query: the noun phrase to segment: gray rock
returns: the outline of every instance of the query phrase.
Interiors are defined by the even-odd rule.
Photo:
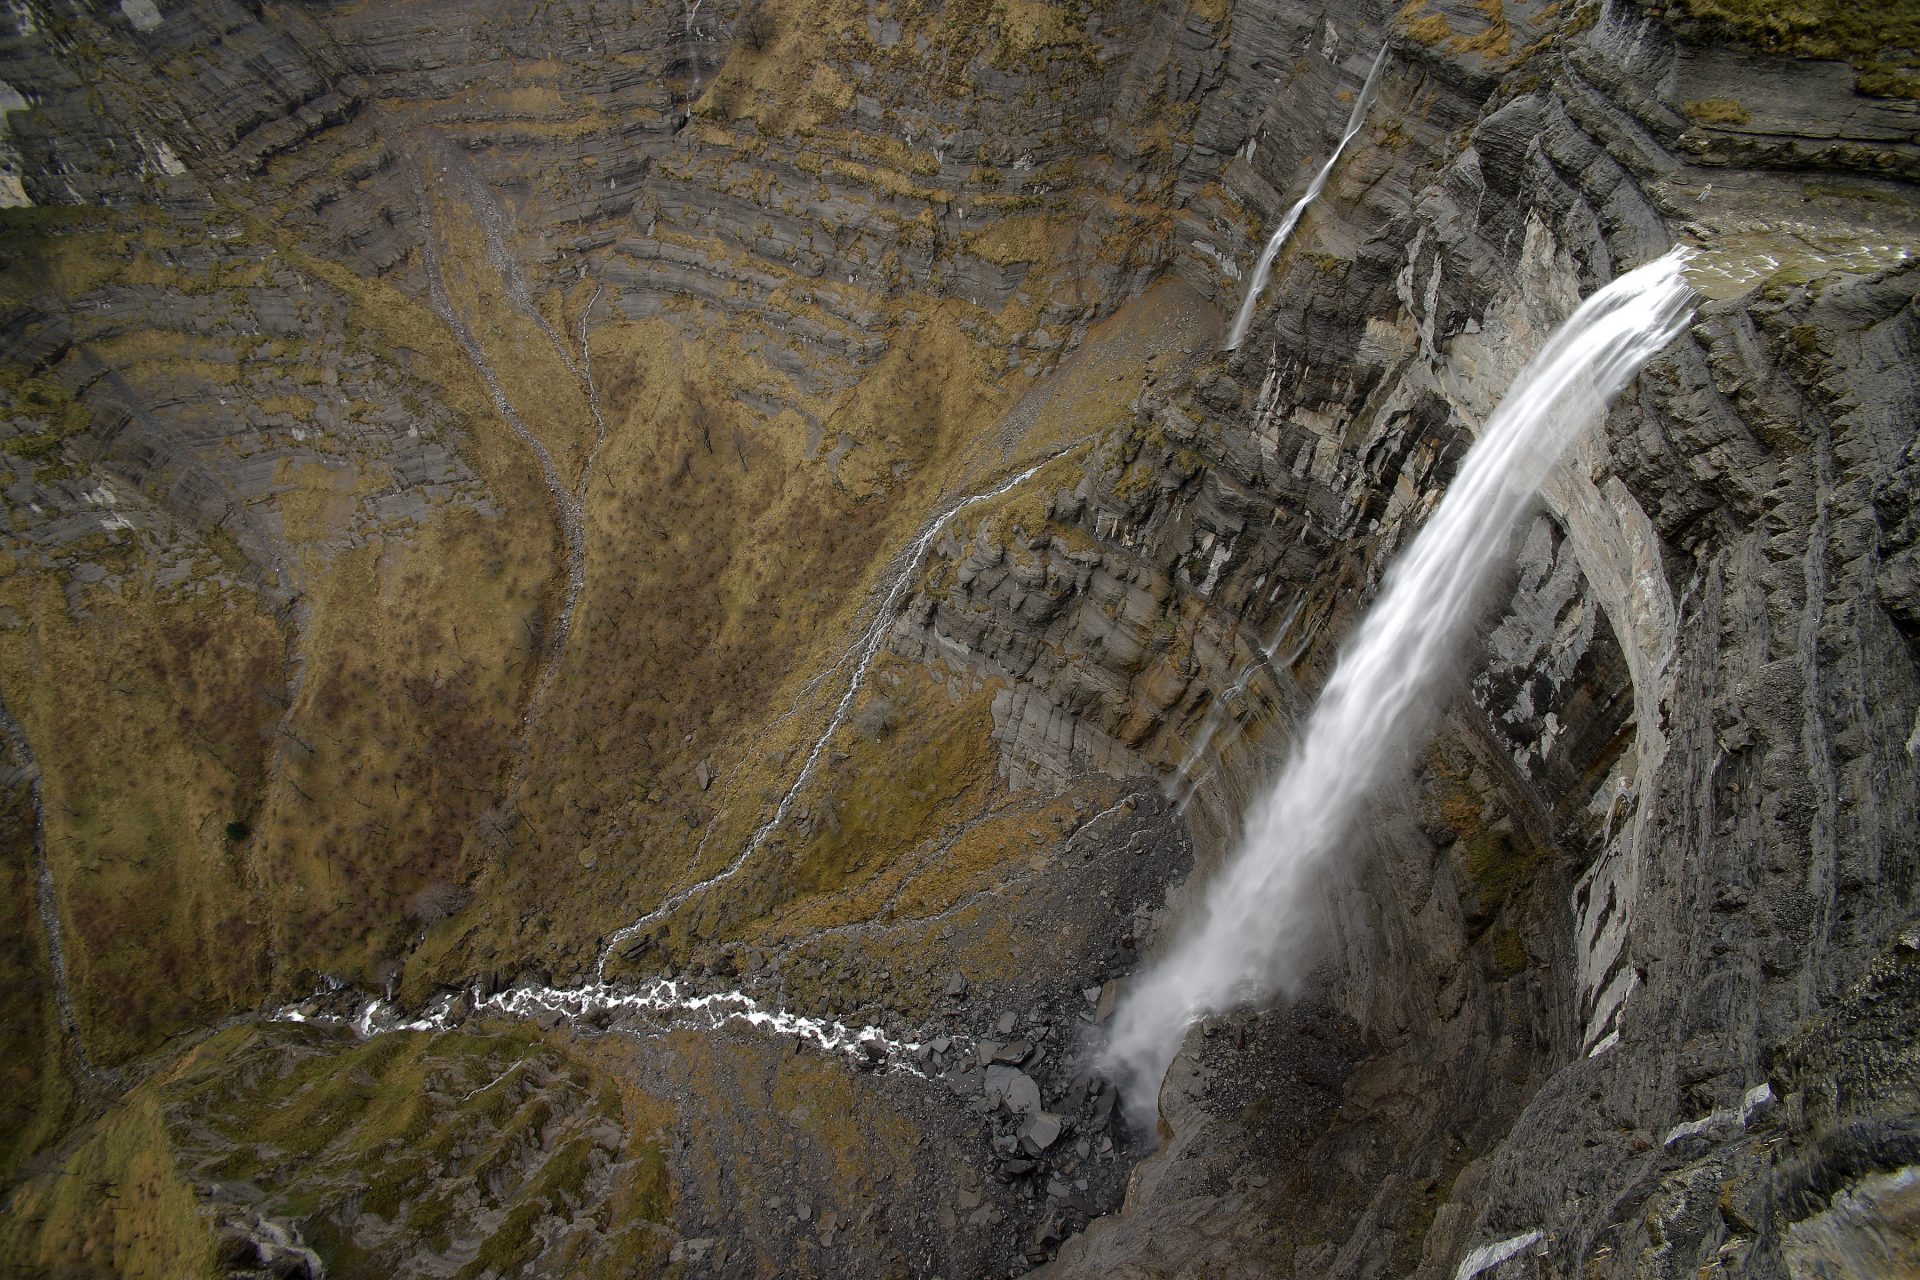
[[[1014,1065],[1021,1064],[1034,1050],[1034,1046],[1029,1041],[1019,1040],[999,1047],[991,1057],[991,1062]]]
[[[1026,1115],[1040,1111],[1041,1097],[1037,1083],[1029,1076],[1016,1068],[1004,1066],[991,1066],[986,1071],[984,1093],[986,1097],[1001,1105],[1011,1114]]]
[[[1018,1135],[1022,1147],[1029,1155],[1038,1156],[1052,1147],[1062,1134],[1065,1123],[1061,1117],[1045,1111],[1034,1111],[1021,1126]]]
[[[698,1264],[706,1259],[719,1243],[718,1239],[713,1237],[700,1237],[676,1241],[670,1250],[670,1261],[678,1263]]]

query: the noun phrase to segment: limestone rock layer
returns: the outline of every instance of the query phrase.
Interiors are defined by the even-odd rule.
[[[19,0],[0,17],[0,847],[5,884],[0,1270],[44,1275],[881,1275],[1593,1277],[1905,1275],[1916,1258],[1920,531],[1920,54],[1911,18],[1818,0],[1786,14],[1740,0],[1306,4],[1291,0],[680,0],[646,5]],[[1161,1088],[1157,1133],[1133,1132],[1090,1063],[1102,1020],[1222,857],[1368,603],[1519,369],[1584,295],[1679,243],[1697,247],[1695,318],[1543,488],[1439,711],[1310,908],[1318,966],[1273,1002],[1196,1025]],[[1328,155],[1381,45],[1390,52],[1368,119],[1279,257],[1244,344],[1219,348],[1261,244]]]

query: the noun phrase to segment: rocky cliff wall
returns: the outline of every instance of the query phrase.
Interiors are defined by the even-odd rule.
[[[1382,559],[1528,350],[1595,282],[1684,238],[1729,247],[1732,273],[1792,262],[1787,275],[1709,282],[1696,325],[1546,488],[1543,518],[1520,540],[1517,587],[1467,666],[1479,673],[1411,796],[1390,799],[1346,882],[1330,888],[1329,998],[1374,1039],[1328,1135],[1254,1190],[1237,1147],[1235,1057],[1198,1039],[1162,1096],[1175,1141],[1135,1177],[1136,1222],[1097,1227],[1071,1251],[1087,1273],[1179,1271],[1185,1249],[1211,1247],[1209,1267],[1262,1274],[1274,1247],[1309,1274],[1470,1270],[1469,1247],[1542,1233],[1500,1265],[1512,1274],[1813,1274],[1822,1247],[1799,1246],[1810,1169],[1830,1192],[1858,1173],[1858,1143],[1901,1165],[1910,1076],[1893,1067],[1849,1101],[1850,1119],[1811,1120],[1794,1037],[1853,986],[1910,922],[1913,848],[1900,820],[1911,792],[1912,647],[1884,583],[1903,552],[1882,508],[1912,434],[1913,283],[1897,188],[1865,181],[1834,205],[1807,165],[1903,173],[1902,105],[1837,101],[1810,89],[1839,68],[1800,67],[1758,113],[1708,127],[1702,107],[1752,62],[1621,5],[1540,35],[1510,5],[1514,62],[1465,134],[1409,163],[1364,150],[1317,228],[1298,240],[1253,342],[1159,417],[1232,459],[1250,426],[1280,433],[1272,455],[1349,496],[1334,525],[1341,554]],[[1422,94],[1470,95],[1484,84],[1447,57],[1492,29],[1448,12],[1454,36],[1405,20],[1376,120],[1416,117]],[[1279,1226],[1325,1196],[1329,1165],[1355,1180],[1345,1221]],[[1271,582],[1279,563],[1265,548],[1223,570]],[[1877,1191],[1852,1215],[1850,1231],[1898,1217]],[[1900,1265],[1856,1237],[1849,1256],[1864,1275]],[[1392,1144],[1358,1157],[1350,1127]],[[1218,1222],[1217,1245],[1200,1246],[1193,1219]],[[1459,821],[1462,798],[1500,798]],[[1395,1235],[1424,1241],[1394,1258]]]
[[[4,283],[13,524],[0,678],[46,800],[13,806],[16,882],[46,868],[85,1051],[125,1077],[88,1081],[48,1046],[49,958],[11,957],[41,1011],[7,1020],[44,1102],[17,1129],[20,1160],[65,1124],[88,1139],[67,1169],[161,1168],[172,1199],[139,1214],[30,1185],[10,1256],[55,1266],[199,1247],[194,1209],[240,1193],[343,1270],[706,1265],[729,1272],[985,1274],[1049,1257],[1067,1274],[1817,1274],[1888,1239],[1911,1171],[1912,759],[1913,107],[1882,47],[1756,27],[1739,6],[1504,3],[1327,12],[1290,4],[544,7],[144,5],[18,9],[5,51],[12,207]],[[1160,1150],[1143,1154],[1077,1060],[1115,986],[1180,921],[1182,876],[1219,858],[1395,553],[1431,508],[1513,373],[1584,293],[1682,239],[1709,248],[1697,321],[1554,476],[1461,667],[1441,723],[1324,890],[1321,968],[1275,1008],[1196,1029],[1167,1080]],[[587,1020],[537,1026],[545,1085],[514,1096],[578,1126],[502,1123],[495,1153],[447,1145],[369,1198],[355,1164],[397,1134],[448,1133],[525,1033],[482,1023],[422,1063],[420,1115],[338,1110],[351,1153],[289,1129],[278,1162],[251,1157],[260,1106],[308,1106],[367,1068],[351,1045],[266,1029],[214,1041],[179,1068],[164,1038],[339,978],[419,1003],[441,985],[588,974],[602,938],[633,920],[612,973],[669,972],[948,1045],[871,1087],[755,1040]],[[1381,40],[1393,51],[1370,123],[1293,239],[1240,352],[1215,351],[1259,240],[1328,150]],[[1010,1063],[1080,1134],[1039,1148],[1005,1084]],[[226,1061],[308,1063],[244,1098],[197,1084]],[[1039,462],[1032,478],[915,540],[963,496]],[[779,1115],[739,1105],[721,1078],[772,1091]],[[929,1142],[941,1168],[875,1180]],[[506,1169],[471,1203],[450,1190],[479,1168]]]

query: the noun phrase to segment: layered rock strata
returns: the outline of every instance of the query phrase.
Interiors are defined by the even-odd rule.
[[[23,1109],[6,1130],[21,1265],[126,1271],[324,1265],[340,1273],[1000,1273],[1049,1259],[1060,1274],[1801,1275],[1898,1269],[1913,1165],[1914,583],[1915,119],[1895,33],[1769,33],[1732,4],[1432,4],[1331,14],[1291,4],[546,7],[542,9],[129,3],[17,7],[7,20],[0,343],[11,553],[0,587],[0,684],[10,716],[9,877],[46,883],[56,925],[7,958]],[[1584,293],[1680,240],[1702,246],[1697,320],[1548,484],[1443,717],[1323,893],[1322,967],[1280,1005],[1196,1027],[1165,1084],[1156,1153],[1124,1130],[1082,1056],[1126,972],[1182,919],[1182,877],[1217,860],[1379,582],[1520,365]],[[591,978],[605,938],[643,920],[605,963],[616,981],[664,971],[928,1044],[919,1068],[871,1075],[758,1037],[617,1020],[378,1036],[256,1025],[249,1012],[340,981],[418,1008],[436,991]],[[1324,157],[1381,42],[1392,48],[1371,121],[1290,243],[1239,352],[1215,348],[1266,229]],[[1038,462],[1033,478],[944,525],[923,558],[904,551],[952,503]],[[383,1181],[370,1171],[410,1144],[424,1156]],[[151,1187],[133,1204],[58,1188]]]

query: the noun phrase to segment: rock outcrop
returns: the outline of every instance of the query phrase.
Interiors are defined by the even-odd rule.
[[[1455,1276],[1873,1275],[1912,1265],[1915,1150],[1916,462],[1920,129],[1906,29],[1846,13],[1815,29],[1726,0],[1373,4],[1037,3],[400,6],[32,2],[0,16],[0,451],[10,522],[0,584],[6,882],[46,898],[5,953],[7,1265],[101,1272],[924,1274]],[[1160,1093],[1160,1133],[1129,1134],[1087,1055],[1116,996],[1221,856],[1361,613],[1520,366],[1584,294],[1677,243],[1698,245],[1696,319],[1546,485],[1439,720],[1322,892],[1317,970],[1279,1004],[1195,1026]],[[500,989],[663,975],[875,1032],[837,1058],[755,1027],[593,1014],[529,1024],[472,1012]],[[1382,42],[1390,55],[1369,120],[1280,258],[1245,344],[1221,354],[1223,326],[1270,225],[1325,157]],[[409,1010],[457,990],[447,1031],[355,1035],[260,1020],[317,987],[343,1010],[377,993]]]

